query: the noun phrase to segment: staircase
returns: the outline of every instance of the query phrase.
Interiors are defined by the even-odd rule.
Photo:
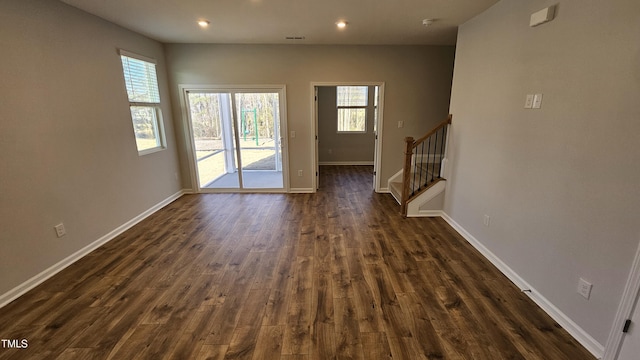
[[[439,176],[438,172],[434,172],[433,168],[441,169],[441,164],[437,163],[418,163],[416,166],[416,171],[411,172],[409,189],[409,193],[412,194],[425,190],[436,183],[445,179]],[[392,194],[401,205],[402,191],[403,187],[402,176],[397,176],[394,180],[389,182],[389,188]],[[402,175],[403,171],[399,174]]]
[[[437,215],[442,210],[444,193],[446,186],[444,175],[449,124],[450,126],[453,117],[449,115],[446,120],[442,122],[416,141],[411,137],[406,137],[405,158],[403,169],[389,179],[388,185],[391,193],[401,206],[401,212],[404,217],[429,216]]]

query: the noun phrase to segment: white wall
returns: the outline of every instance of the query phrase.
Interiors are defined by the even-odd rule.
[[[459,28],[451,104],[453,117],[451,153],[452,175],[448,182],[445,210],[451,217],[600,344],[606,342],[640,236],[640,106],[640,2],[633,0],[596,1],[564,0],[559,3],[555,20],[535,28],[528,27],[530,13],[559,2],[544,0],[530,1],[504,0]],[[544,93],[542,110],[524,110],[525,95],[531,93]],[[592,295],[588,301],[575,292],[580,276],[593,283]],[[490,227],[483,226],[483,214],[491,215]]]
[[[24,0],[0,2],[0,164],[0,296],[125,223],[181,189],[177,175],[179,170],[166,77],[162,45],[56,1]],[[165,103],[163,110],[167,135],[168,149],[154,154],[138,157],[124,84],[118,47],[157,59],[161,96]],[[52,227],[64,221],[68,235],[58,239]]]
[[[287,88],[287,101],[288,131],[296,131],[296,137],[289,139],[290,186],[295,189],[312,189],[312,156],[314,144],[311,140],[312,128],[312,82],[385,82],[384,127],[381,176],[383,183],[402,166],[404,136],[421,136],[432,126],[446,118],[449,104],[454,48],[437,46],[336,46],[168,44],[165,49],[171,77],[170,82],[176,123],[177,137],[181,147],[186,148],[178,90],[179,84],[213,84],[217,85],[234,84],[285,84]],[[185,187],[191,185],[186,153],[181,160]],[[396,125],[398,120],[403,120],[406,127],[399,129]],[[298,170],[303,170],[304,177],[297,177]]]

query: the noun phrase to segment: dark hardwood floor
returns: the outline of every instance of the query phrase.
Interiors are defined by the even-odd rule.
[[[321,190],[315,194],[201,194],[182,197],[7,306],[0,310],[0,339],[28,339],[28,349],[0,349],[0,359],[430,359],[595,359],[440,218],[403,219],[391,195],[372,192],[370,167],[330,166],[321,168]]]

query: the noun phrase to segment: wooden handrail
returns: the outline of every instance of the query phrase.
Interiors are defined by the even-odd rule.
[[[446,119],[437,125],[423,136],[416,140],[411,137],[405,137],[405,158],[403,170],[403,175],[401,199],[401,214],[406,217],[408,204],[412,194],[410,194],[412,185],[411,184],[411,177],[412,159],[415,149],[439,131],[442,130],[445,132],[447,131],[442,129],[452,123],[452,116],[450,113]],[[438,177],[438,181],[443,179]],[[443,138],[442,142],[445,142]],[[444,154],[440,155],[444,157]],[[437,134],[436,139],[437,141]]]
[[[426,140],[431,136],[441,129],[443,127],[452,123],[452,116],[453,115],[449,114],[446,120],[443,121],[435,127],[425,135],[418,139],[413,142],[413,147],[415,147]]]

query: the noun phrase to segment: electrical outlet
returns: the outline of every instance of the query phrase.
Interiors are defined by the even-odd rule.
[[[590,293],[592,289],[592,284],[588,282],[582,278],[580,278],[579,283],[576,291],[586,299],[588,300],[590,296]]]
[[[301,177],[303,176],[303,170],[298,170],[298,176]]]
[[[59,238],[66,235],[66,230],[63,223],[57,224],[59,225],[54,226],[54,228],[56,232],[57,237]]]
[[[490,225],[490,216],[486,214],[485,213],[483,220],[484,225],[487,227],[491,226]]]

